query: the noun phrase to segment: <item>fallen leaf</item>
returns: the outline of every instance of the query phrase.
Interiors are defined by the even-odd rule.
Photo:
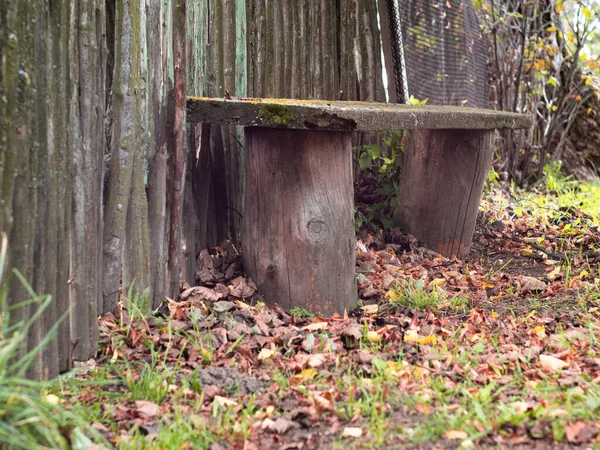
[[[570,364],[560,359],[550,355],[541,354],[539,357],[542,367],[553,371],[557,371],[564,368],[569,366]]]
[[[219,395],[215,395],[213,399],[213,401],[217,403],[220,406],[226,407],[239,405],[238,404],[237,402],[227,398]]]
[[[531,405],[527,402],[521,401],[517,401],[516,402],[512,402],[509,406],[511,407],[520,414],[523,414],[532,409],[533,409]]]
[[[152,402],[144,400],[138,400],[134,402],[136,406],[136,411],[139,416],[144,419],[151,419],[155,418],[159,411],[159,406]]]
[[[298,374],[293,377],[300,380],[308,380],[313,379],[317,374],[318,376],[318,372],[316,369],[312,368],[308,368],[303,370]]]
[[[270,358],[275,354],[276,350],[275,348],[268,348],[264,347],[266,348],[262,348],[258,355],[258,360],[264,360]]]
[[[526,276],[517,276],[517,281],[520,286],[521,294],[534,293],[540,293],[546,291],[548,287],[546,283],[534,277]]]
[[[390,299],[391,301],[395,301],[399,299],[399,295],[397,291],[391,289],[386,292],[385,297]]]
[[[316,322],[309,324],[301,328],[301,330],[310,332],[314,331],[323,330],[327,329],[329,326],[328,322]]]
[[[375,331],[369,331],[367,334],[367,339],[369,342],[376,343],[381,342],[382,339],[380,335]]]
[[[283,418],[278,418],[274,420],[270,419],[271,418],[267,418],[263,420],[261,425],[261,429],[269,431],[275,433],[280,434],[284,434],[290,429],[295,426],[295,423],[287,419]]]
[[[360,340],[362,336],[362,332],[363,328],[357,324],[351,324],[347,326],[346,326],[340,330],[339,334],[341,335],[339,336],[349,337],[355,339],[356,341]]]
[[[229,287],[230,293],[233,296],[239,298],[247,298],[253,295],[256,291],[256,286],[251,279],[246,279],[242,277],[233,279]]]
[[[347,437],[358,438],[362,436],[363,432],[361,428],[355,427],[345,427],[342,435],[343,437]]]
[[[425,337],[419,336],[416,330],[409,330],[405,333],[404,340],[406,342],[414,342],[419,344],[428,345],[433,345],[438,341],[434,335],[427,336]]]
[[[598,427],[594,424],[589,424],[583,421],[579,421],[574,424],[565,426],[565,432],[567,439],[570,443],[581,444],[586,443],[592,440],[598,433]]]
[[[216,293],[214,289],[212,289],[202,286],[196,286],[188,289],[181,293],[180,298],[181,302],[195,302],[206,299],[210,301],[214,301],[218,300],[224,296]]]
[[[319,354],[315,354],[310,356],[308,360],[308,365],[313,368],[319,367],[323,365],[327,358],[327,355],[321,353]]]
[[[377,304],[369,304],[371,305],[366,305],[361,307],[361,311],[362,310],[364,315],[370,315],[378,313],[379,307]]]
[[[560,271],[561,267],[559,266],[557,266],[557,267],[547,274],[546,275],[547,278],[551,281],[555,281],[560,274]]]
[[[462,440],[467,439],[468,435],[465,431],[459,430],[448,430],[444,435],[445,438],[453,440]]]

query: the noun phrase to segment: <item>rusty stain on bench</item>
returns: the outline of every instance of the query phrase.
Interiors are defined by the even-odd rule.
[[[408,130],[394,222],[405,232],[412,234],[430,248],[450,257],[465,258],[469,252],[484,184],[493,156],[493,131],[500,128],[530,128],[533,123],[532,115],[448,106],[415,106],[366,102],[277,99],[222,99],[189,97],[187,103],[187,121],[242,125],[246,127],[246,189],[242,237],[243,260],[247,273],[252,277],[267,300],[289,309],[295,306],[327,314],[352,309],[356,304],[352,154],[352,131]]]

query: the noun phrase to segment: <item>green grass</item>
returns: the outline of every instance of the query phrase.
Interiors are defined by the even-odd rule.
[[[469,301],[467,297],[453,297],[447,298],[446,293],[435,286],[429,289],[425,288],[423,280],[413,280],[411,279],[401,284],[398,284],[389,291],[386,296],[391,300],[384,308],[389,311],[394,311],[400,308],[412,308],[421,311],[429,309],[436,310],[442,307],[448,307],[452,309],[464,309]]]
[[[24,354],[23,353],[28,334],[45,309],[49,306],[52,300],[50,296],[37,296],[19,272],[14,269],[12,282],[21,282],[30,295],[30,299],[17,305],[7,306],[8,280],[0,286],[0,449],[27,450],[34,448],[79,449],[88,447],[95,442],[104,443],[104,439],[90,427],[89,423],[73,412],[64,407],[60,397],[51,393],[56,389],[57,380],[39,381],[26,379],[25,375],[30,366],[34,363],[40,349],[55,336],[58,324],[54,326],[37,347]],[[11,321],[11,312],[25,304],[30,304],[35,311],[29,320],[15,323]],[[7,250],[6,237],[3,233],[0,237],[0,281],[4,272]]]

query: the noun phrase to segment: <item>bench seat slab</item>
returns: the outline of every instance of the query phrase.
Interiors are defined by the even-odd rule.
[[[313,131],[247,127],[245,131],[247,153],[245,203],[243,219],[242,254],[245,270],[252,278],[269,303],[277,303],[287,310],[296,307],[328,315],[354,309],[357,301],[355,274],[355,237],[353,204],[352,135],[351,131]]]
[[[404,160],[400,182],[400,191],[394,217],[395,223],[405,232],[413,235],[432,249],[448,257],[464,258],[468,255],[474,231],[478,210],[493,154],[493,130],[409,130],[406,143]]]

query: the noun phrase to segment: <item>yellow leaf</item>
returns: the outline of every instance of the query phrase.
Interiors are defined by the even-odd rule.
[[[416,342],[420,339],[416,330],[407,330],[404,336],[404,341],[407,342]]]
[[[446,284],[446,280],[443,278],[434,278],[430,283],[430,287],[434,286],[437,287],[442,287]]]
[[[437,341],[436,337],[433,335],[432,335],[425,337],[421,338],[418,342],[419,344],[430,345],[435,345]]]
[[[579,275],[580,280],[581,279],[585,278],[589,276],[589,274],[586,270],[582,270]]]
[[[540,338],[541,339],[546,337],[545,327],[540,325],[535,327],[531,330],[531,334],[536,334],[538,338]]]
[[[368,341],[374,343],[380,342],[381,340],[381,336],[375,331],[369,331],[366,336]]]
[[[592,13],[591,12],[589,9],[584,7],[581,11],[582,11],[582,14],[587,18],[585,19],[590,19]]]
[[[385,297],[390,298],[390,300],[395,301],[399,299],[399,295],[398,292],[395,291],[390,289],[385,295]]]
[[[560,273],[560,266],[558,266],[546,275],[547,278],[552,281],[555,280]]]
[[[526,248],[521,251],[521,256],[531,256],[533,253],[532,249],[528,248]]]
[[[297,377],[305,380],[312,379],[318,374],[317,370],[313,368],[308,368],[310,369],[305,369],[300,372],[301,373],[297,375]]]
[[[436,336],[432,335],[425,337],[419,336],[416,330],[409,330],[405,333],[404,340],[406,342],[414,342],[419,344],[428,345],[434,345],[437,341]]]

